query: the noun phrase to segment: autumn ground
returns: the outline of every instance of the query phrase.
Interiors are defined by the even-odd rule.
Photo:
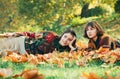
[[[24,70],[28,70],[37,69],[39,74],[41,74],[43,75],[45,79],[82,79],[84,78],[80,76],[83,75],[88,77],[89,76],[88,74],[92,72],[93,73],[95,73],[91,75],[96,77],[94,79],[100,79],[101,76],[104,79],[120,79],[120,77],[118,78],[110,78],[111,76],[114,77],[118,75],[120,75],[120,62],[118,59],[114,64],[106,65],[103,66],[103,64],[104,62],[98,58],[99,59],[90,59],[86,64],[85,62],[84,66],[78,63],[78,62],[76,61],[81,59],[80,53],[76,54],[78,55],[73,55],[67,54],[65,53],[61,55],[61,52],[60,54],[56,54],[50,55],[50,58],[45,56],[39,56],[40,60],[42,58],[42,62],[41,60],[35,61],[34,63],[34,58],[35,58],[34,56],[32,61],[32,56],[28,56],[27,62],[21,62],[18,60],[14,60],[12,59],[13,57],[5,59],[6,58],[0,58],[0,68],[6,68],[6,70],[6,71],[10,69],[7,69],[8,68],[10,68],[12,72],[10,77],[4,78],[6,77],[1,77],[0,79],[20,79],[25,76],[21,75],[20,75],[14,78],[12,77],[15,76],[17,74],[21,74]],[[103,27],[106,31],[106,33],[110,34],[111,36],[116,38],[119,39],[120,25],[120,15],[113,15],[115,16],[104,17],[96,18],[95,20],[99,21],[99,22]],[[78,38],[84,41],[84,38],[82,38],[82,34],[84,26],[84,24],[80,26],[82,27],[73,28],[77,31],[77,34],[79,34]],[[89,79],[93,79],[94,78],[87,78]],[[82,30],[77,30],[78,28]],[[13,61],[8,61],[8,60],[12,60]],[[26,75],[29,76],[31,75]],[[86,43],[86,40],[85,41]]]
[[[106,78],[105,72],[106,73],[108,73],[108,75],[114,77],[118,75],[119,75],[120,71],[120,66],[119,68],[120,62],[120,61],[118,61],[111,65],[104,65],[103,67],[103,61],[102,61],[99,59],[91,59],[86,63],[88,64],[84,64],[84,66],[76,62],[82,57],[79,56],[80,54],[75,55],[74,53],[71,57],[71,54],[66,54],[64,51],[63,54],[57,54],[53,53],[55,54],[44,55],[44,58],[40,56],[38,56],[38,59],[41,58],[41,60],[37,60],[40,62],[34,61],[35,57],[33,57],[29,56],[27,60],[28,60],[27,62],[23,61],[21,60],[23,59],[18,58],[18,62],[17,60],[15,60],[15,56],[16,54],[12,55],[14,56],[11,55],[14,59],[10,59],[13,61],[7,61],[11,58],[1,58],[0,61],[1,62],[0,65],[1,68],[6,68],[6,72],[13,74],[9,77],[5,79],[14,79],[13,76],[17,75],[17,74],[21,74],[24,70],[30,70],[37,69],[39,74],[41,74],[43,75],[45,79],[80,79],[84,78],[80,76],[84,73],[86,74],[93,73],[95,74],[91,76],[98,76],[94,78],[86,78],[89,79],[100,79],[100,77],[105,78]],[[21,78],[21,76],[24,77],[23,75],[19,75],[20,76],[16,76],[15,79],[22,79]],[[25,75],[28,76],[30,76],[30,74]],[[11,69],[11,72],[8,70]],[[109,78],[107,77],[107,79],[111,79]],[[116,79],[118,78],[114,78],[112,79]],[[32,74],[34,74],[33,71]],[[28,78],[31,79],[33,78]]]

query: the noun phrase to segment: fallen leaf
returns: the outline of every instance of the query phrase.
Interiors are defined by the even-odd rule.
[[[109,79],[116,79],[108,74],[111,73],[107,71],[106,73],[105,71],[106,78]]]
[[[108,49],[110,48],[100,47],[97,52],[103,54],[109,51],[111,49]]]
[[[43,79],[44,77],[44,75],[42,74],[38,74],[38,70],[37,69],[33,69],[31,70],[24,70],[21,74],[17,74],[14,76],[12,77],[15,78],[20,76],[23,77],[25,79]]]
[[[39,62],[37,56],[36,56],[32,54],[28,55],[29,60],[28,58],[28,61],[29,63],[37,65],[38,63],[39,65]]]
[[[89,74],[83,73],[82,74],[79,78],[80,79],[104,79],[98,76],[94,73],[90,72]]]

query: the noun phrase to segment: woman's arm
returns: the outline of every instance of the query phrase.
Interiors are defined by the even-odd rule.
[[[100,44],[100,47],[105,47],[106,49],[106,47],[109,48],[110,48],[111,42],[111,40],[109,36],[104,36],[106,37],[101,38],[101,40],[99,44]]]
[[[76,38],[75,36],[71,42],[70,42],[69,46],[71,49],[71,51],[77,51],[77,48],[72,45],[73,43],[76,39]]]

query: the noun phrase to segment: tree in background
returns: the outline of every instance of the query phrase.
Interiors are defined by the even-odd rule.
[[[88,14],[94,15],[92,14],[96,12],[95,11],[99,12],[97,10],[93,10],[95,7],[95,6],[99,6],[104,4],[111,5],[109,6],[113,7],[116,0],[110,0],[112,1],[106,0],[0,0],[0,11],[1,9],[0,16],[0,20],[2,21],[0,25],[0,30],[4,32],[5,31],[31,31],[42,30],[43,28],[57,31],[61,28],[61,26],[66,26],[70,24],[72,19],[76,16],[80,18],[80,16],[81,12],[84,16],[85,13],[82,8],[85,3],[89,3],[88,10],[92,9],[92,10],[91,12],[87,14],[88,17]],[[54,30],[57,28],[58,30]],[[98,7],[97,7],[98,9],[100,8]],[[92,4],[92,8],[91,6]],[[10,29],[11,28],[13,29]]]
[[[14,16],[16,16],[17,10],[17,3],[12,0],[0,0],[0,22],[1,20],[0,25],[0,30],[1,32],[7,30],[11,28],[10,25],[13,21]]]
[[[115,8],[114,6],[115,12],[120,13],[120,0],[117,0],[115,4]]]

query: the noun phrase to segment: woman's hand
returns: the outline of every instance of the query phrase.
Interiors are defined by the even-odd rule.
[[[76,39],[76,38],[75,36],[71,42],[70,42],[69,46],[71,49],[72,50],[76,50],[76,48],[72,45],[73,43]]]

